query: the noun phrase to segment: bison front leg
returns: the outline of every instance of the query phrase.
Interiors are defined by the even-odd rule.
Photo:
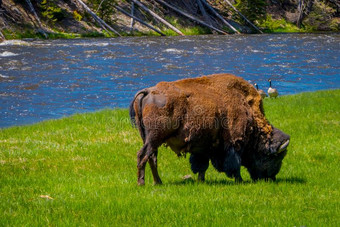
[[[234,147],[229,147],[231,148],[226,149],[226,154],[224,162],[224,170],[227,176],[233,178],[231,177],[235,177],[235,182],[239,183],[243,181],[240,173],[241,165],[241,159],[240,154],[236,151],[235,151]]]
[[[203,154],[191,154],[190,158],[191,170],[192,170],[194,174],[198,173],[198,181],[204,182],[205,180],[205,173],[209,166],[209,157]]]

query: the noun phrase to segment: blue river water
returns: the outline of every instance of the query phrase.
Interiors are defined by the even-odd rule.
[[[76,113],[88,112],[106,108],[127,108],[136,91],[146,87],[152,86],[161,81],[171,81],[179,79],[217,73],[232,73],[242,77],[252,83],[257,83],[261,89],[267,90],[269,77],[273,82],[273,86],[279,90],[280,95],[286,95],[309,91],[340,88],[340,34],[272,34],[268,35],[236,35],[224,36],[220,35],[173,37],[129,37],[106,39],[46,40],[7,41],[0,44],[0,128],[33,123],[48,119],[58,118]]]

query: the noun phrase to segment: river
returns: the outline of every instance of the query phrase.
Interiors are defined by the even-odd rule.
[[[1,128],[38,122],[43,120],[58,118],[76,113],[89,112],[104,108],[127,108],[135,92],[143,88],[151,86],[161,81],[171,81],[184,78],[193,77],[215,73],[231,73],[243,77],[251,83],[257,82],[260,88],[267,90],[268,86],[267,80],[271,78],[274,86],[279,90],[280,95],[286,95],[309,91],[340,88],[340,34],[272,34],[268,35],[236,35],[224,36],[220,35],[173,37],[129,37],[105,39],[43,40],[7,41],[0,44],[0,124]]]

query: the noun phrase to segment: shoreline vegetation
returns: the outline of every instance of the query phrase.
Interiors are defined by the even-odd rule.
[[[170,1],[160,0],[149,1],[143,0],[76,0],[72,1],[66,0],[1,0],[0,5],[0,40],[11,39],[38,38],[46,39],[94,37],[141,36],[152,36],[161,35],[172,36],[176,35],[231,34],[313,32],[340,32],[340,4],[333,0],[233,0],[174,0]]]
[[[69,225],[73,226],[84,225],[105,226],[109,225],[144,226],[170,225],[175,226],[223,226],[227,225],[262,226],[339,226],[340,200],[339,164],[340,128],[340,89],[281,96],[275,99],[265,98],[264,105],[266,116],[272,124],[291,135],[291,143],[276,182],[252,182],[247,172],[243,167],[241,173],[245,183],[238,184],[210,166],[206,176],[206,182],[200,183],[196,181],[197,176],[191,173],[188,158],[178,158],[169,148],[161,147],[159,151],[159,169],[164,185],[152,186],[152,173],[147,165],[146,186],[138,188],[136,173],[136,152],[143,146],[138,131],[131,126],[127,109],[104,110],[93,113],[79,114],[55,120],[50,120],[31,125],[0,129],[0,198],[1,226],[12,226],[25,225],[32,226],[47,225],[58,226]]]

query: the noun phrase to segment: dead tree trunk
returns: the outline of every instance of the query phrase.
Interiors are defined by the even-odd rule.
[[[134,4],[135,3],[136,4],[144,10],[150,14],[162,23],[164,24],[174,31],[180,35],[184,35],[181,31],[168,22],[164,19],[151,10],[147,8],[147,7],[137,0],[132,0]]]
[[[194,1],[182,0],[181,1],[181,2],[183,5],[185,10],[190,13],[193,14],[197,13],[196,12],[195,10],[196,8],[196,4],[195,6]]]
[[[204,5],[211,11],[225,24],[233,31],[238,34],[240,34],[240,32],[224,19],[217,11],[206,2],[206,0],[201,0]]]
[[[1,31],[0,32],[0,43],[5,40],[6,40],[5,37]]]
[[[212,22],[210,17],[206,11],[201,1],[202,0],[196,0],[198,6],[200,11],[201,11],[201,12],[203,16],[203,17],[208,24],[211,25],[212,25]]]
[[[107,29],[108,29],[116,34],[116,35],[121,36],[117,31],[110,26],[104,21],[95,14],[82,0],[76,0],[77,2],[81,4],[86,11],[98,22],[103,29],[107,31]]]
[[[298,14],[299,12],[298,16],[297,23],[298,28],[301,28],[302,18],[303,20],[303,14],[304,0],[299,0],[298,3]]]
[[[44,35],[45,38],[48,38],[48,36],[43,27],[39,17],[38,16],[35,10],[31,1],[30,0],[26,0],[27,3],[30,9],[37,21],[40,28],[40,32]]]
[[[309,0],[307,3],[307,7],[306,5],[304,1],[305,0],[299,0],[298,3],[298,8],[299,16],[298,14],[297,24],[298,28],[301,28],[302,22],[306,15],[307,16],[310,12],[314,4],[314,0]]]
[[[242,18],[244,18],[245,21],[249,23],[252,27],[260,33],[262,34],[263,32],[256,26],[252,23],[239,11],[229,2],[231,1],[225,0],[226,3],[233,8],[233,10],[237,12]]]
[[[226,32],[214,27],[188,14],[182,11],[162,0],[154,0],[156,1],[161,4],[162,4],[176,12],[192,20],[193,21],[202,25],[218,32],[222,34],[227,35],[227,33]]]
[[[131,18],[130,27],[130,33],[134,32],[133,31],[133,29],[135,22],[134,18]],[[131,7],[131,15],[134,16],[135,6],[134,2],[132,2]]]
[[[1,31],[6,26],[5,19],[3,22],[4,26],[0,28],[0,39],[0,43],[6,39],[2,32]],[[1,3],[2,5],[2,0],[0,0],[0,16],[3,17],[4,15],[3,14],[4,10],[1,9],[2,7]]]
[[[153,30],[163,36],[167,36],[166,35],[157,29],[152,26],[148,24],[142,20],[130,14],[124,10],[120,7],[118,6],[114,6],[117,10],[130,17],[131,18],[135,19],[137,21],[143,25]]]

